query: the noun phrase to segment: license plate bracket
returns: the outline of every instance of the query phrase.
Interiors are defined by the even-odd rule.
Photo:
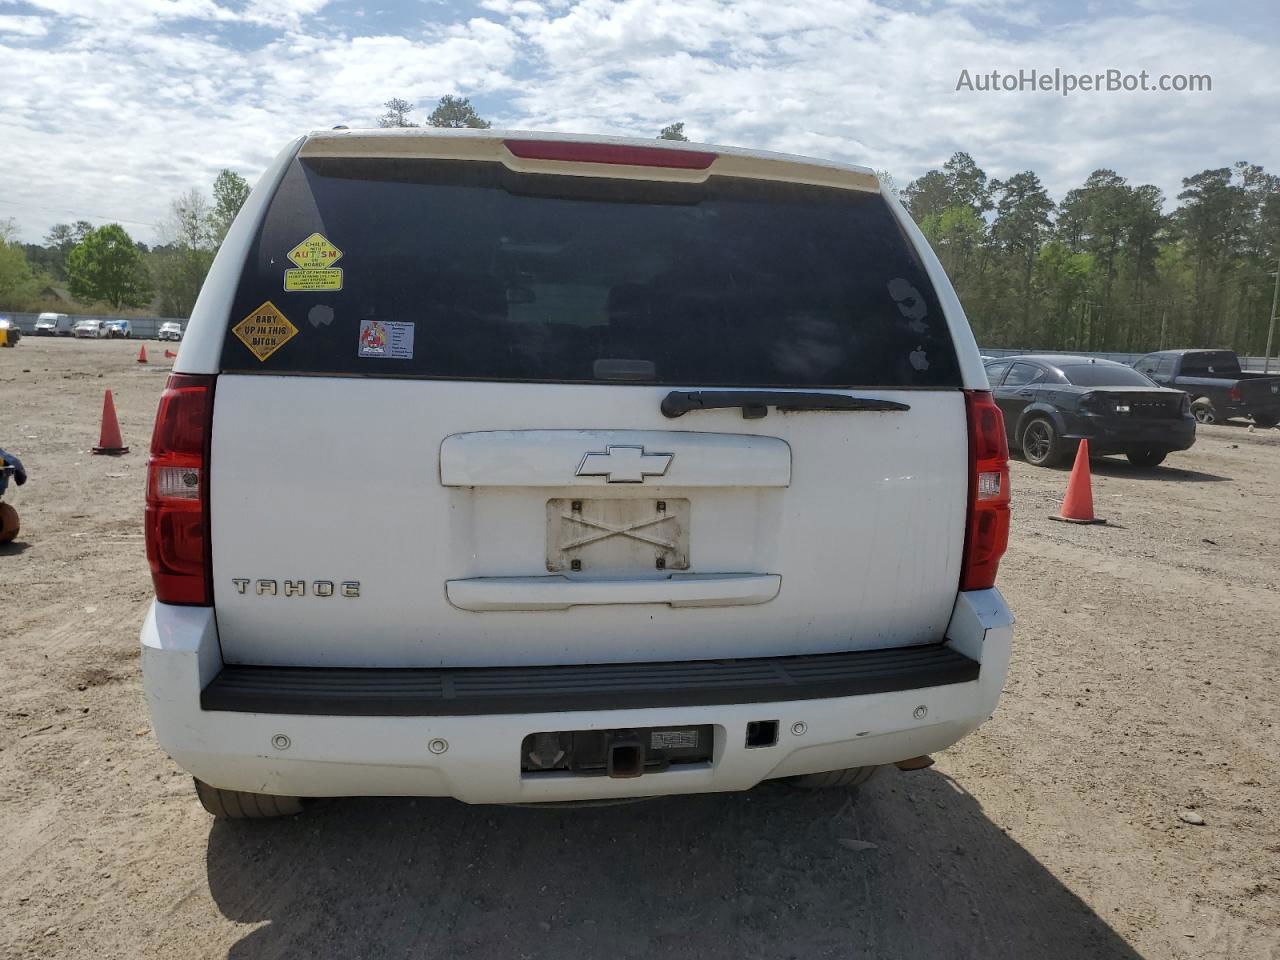
[[[549,572],[583,572],[618,575],[687,570],[689,566],[689,536],[690,502],[687,498],[552,498],[546,503],[546,567]]]

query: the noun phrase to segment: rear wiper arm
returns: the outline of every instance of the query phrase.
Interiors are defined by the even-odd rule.
[[[692,411],[741,407],[743,419],[765,418],[771,405],[783,412],[816,411],[885,412],[910,410],[909,405],[899,402],[873,398],[851,397],[843,394],[819,392],[794,392],[778,390],[676,391],[668,392],[661,404],[661,413],[668,418],[677,418]]]

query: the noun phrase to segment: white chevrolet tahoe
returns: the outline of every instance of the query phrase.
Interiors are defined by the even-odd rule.
[[[198,796],[215,816],[250,817],[296,812],[305,798],[351,795],[449,796],[471,803],[539,803],[745,789],[772,778],[809,786],[858,784],[877,768],[951,746],[993,713],[1007,672],[1012,618],[993,582],[1009,531],[1006,434],[965,316],[937,260],[901,206],[864,167],[723,147],[530,133],[416,130],[318,132],[290,144],[263,176],[229,232],[202,290],[158,411],[149,467],[145,533],[156,593],[141,634],[147,700],[160,744],[195,777]]]

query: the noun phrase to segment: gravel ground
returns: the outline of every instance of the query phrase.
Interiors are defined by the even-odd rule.
[[[1280,433],[1230,425],[1202,428],[1197,446],[1154,471],[1138,472],[1121,459],[1094,463],[1094,497],[1104,528],[1050,523],[1067,474],[1014,463],[1015,526],[1000,585],[1019,619],[1012,673],[997,717],[922,773],[883,772],[859,793],[800,794],[769,783],[747,794],[699,796],[576,811],[470,807],[446,799],[326,801],[293,821],[215,824],[196,804],[189,780],[157,748],[141,698],[137,632],[151,593],[140,524],[146,445],[167,362],[153,342],[150,365],[136,364],[137,343],[27,340],[0,354],[0,444],[24,457],[32,481],[12,496],[25,524],[16,544],[0,548],[0,957],[627,957],[1216,958],[1280,958],[1280,562]],[[93,458],[104,386],[113,389],[129,455]]]

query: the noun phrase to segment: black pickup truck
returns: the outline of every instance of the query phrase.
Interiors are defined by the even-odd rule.
[[[1133,364],[1136,369],[1161,385],[1184,391],[1192,398],[1192,413],[1199,423],[1215,423],[1234,417],[1251,416],[1257,426],[1274,427],[1280,420],[1280,376],[1242,372],[1237,354],[1226,350],[1184,350],[1159,351],[1145,356]]]

